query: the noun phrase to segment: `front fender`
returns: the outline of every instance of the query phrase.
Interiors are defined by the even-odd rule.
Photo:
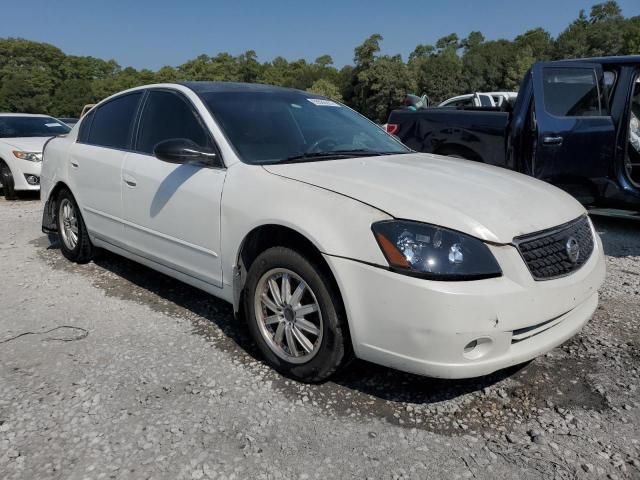
[[[321,253],[334,256],[344,257],[379,265],[387,265],[386,261],[371,231],[371,224],[377,221],[391,219],[389,215],[371,206],[332,191],[270,173],[258,166],[236,164],[228,170],[222,198],[221,212],[223,280],[225,284],[231,285],[239,253],[244,240],[251,231],[263,225],[280,225],[296,231],[316,246]]]

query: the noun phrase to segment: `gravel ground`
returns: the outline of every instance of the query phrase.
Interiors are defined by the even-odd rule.
[[[303,385],[287,380],[263,365],[242,324],[234,322],[230,306],[199,291],[110,253],[94,263],[79,266],[68,263],[40,231],[41,205],[35,198],[10,202],[0,201],[0,390],[0,479],[168,478],[173,479],[292,479],[337,478],[415,479],[434,478],[640,478],[640,224],[610,219],[595,219],[607,252],[608,275],[598,310],[583,332],[562,346],[524,366],[475,380],[445,381],[413,376],[357,360],[334,380],[320,385]]]

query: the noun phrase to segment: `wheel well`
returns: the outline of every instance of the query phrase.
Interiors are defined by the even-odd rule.
[[[5,165],[9,170],[10,172],[11,170],[11,169],[8,163],[1,157],[0,158],[0,165]]]
[[[69,191],[71,190],[69,188],[64,182],[60,181],[53,188],[49,196],[49,199],[57,198],[58,195],[61,190],[65,189]]]
[[[49,233],[53,233],[57,232],[57,224],[56,219],[57,211],[56,204],[59,193],[64,189],[71,191],[67,185],[63,182],[58,182],[52,189],[45,203],[43,219],[43,230]]]
[[[474,151],[466,146],[454,144],[445,144],[434,151],[435,154],[448,156],[449,155],[458,155],[466,159],[481,162],[483,161],[481,157]]]
[[[237,261],[236,273],[234,271],[234,309],[237,314],[242,308],[242,298],[246,275],[255,259],[263,252],[269,248],[278,246],[291,248],[303,255],[319,267],[331,283],[331,287],[338,298],[338,308],[344,313],[344,305],[338,284],[329,266],[316,245],[303,235],[295,230],[281,225],[271,224],[258,227],[251,231],[245,238],[242,244]]]
[[[288,247],[295,250],[313,260],[322,262],[326,264],[319,249],[309,240],[297,231],[287,227],[272,224],[258,227],[251,231],[244,239],[239,255],[242,262],[247,271],[248,271],[258,255],[269,248],[277,246]]]

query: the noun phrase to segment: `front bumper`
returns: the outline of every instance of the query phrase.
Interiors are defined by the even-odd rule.
[[[596,234],[596,244],[591,257],[580,269],[565,277],[547,281],[535,281],[514,246],[489,246],[504,271],[502,277],[475,281],[455,282],[442,282],[413,278],[344,258],[325,256],[337,279],[346,308],[355,353],[359,358],[407,372],[442,378],[463,378],[480,376],[530,360],[562,343],[577,333],[590,318],[597,307],[598,289],[604,280],[605,266],[601,241]]]
[[[26,176],[32,175],[37,177],[40,179],[42,162],[33,162],[16,158],[12,158],[9,166],[12,172],[15,190],[24,191],[40,191],[40,184],[34,185],[29,184],[26,179]]]

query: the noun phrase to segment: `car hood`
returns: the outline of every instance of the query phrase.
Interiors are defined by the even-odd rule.
[[[0,142],[2,142],[22,151],[29,152],[42,152],[45,142],[53,136],[49,136],[47,137],[24,137],[4,138],[0,138]]]
[[[383,211],[394,217],[430,223],[457,230],[490,242],[510,243],[514,237],[557,226],[572,220],[585,213],[584,208],[573,198],[559,189],[536,179],[501,168],[470,161],[429,154],[409,154],[346,159],[264,166],[270,173],[330,190],[366,203]]]

